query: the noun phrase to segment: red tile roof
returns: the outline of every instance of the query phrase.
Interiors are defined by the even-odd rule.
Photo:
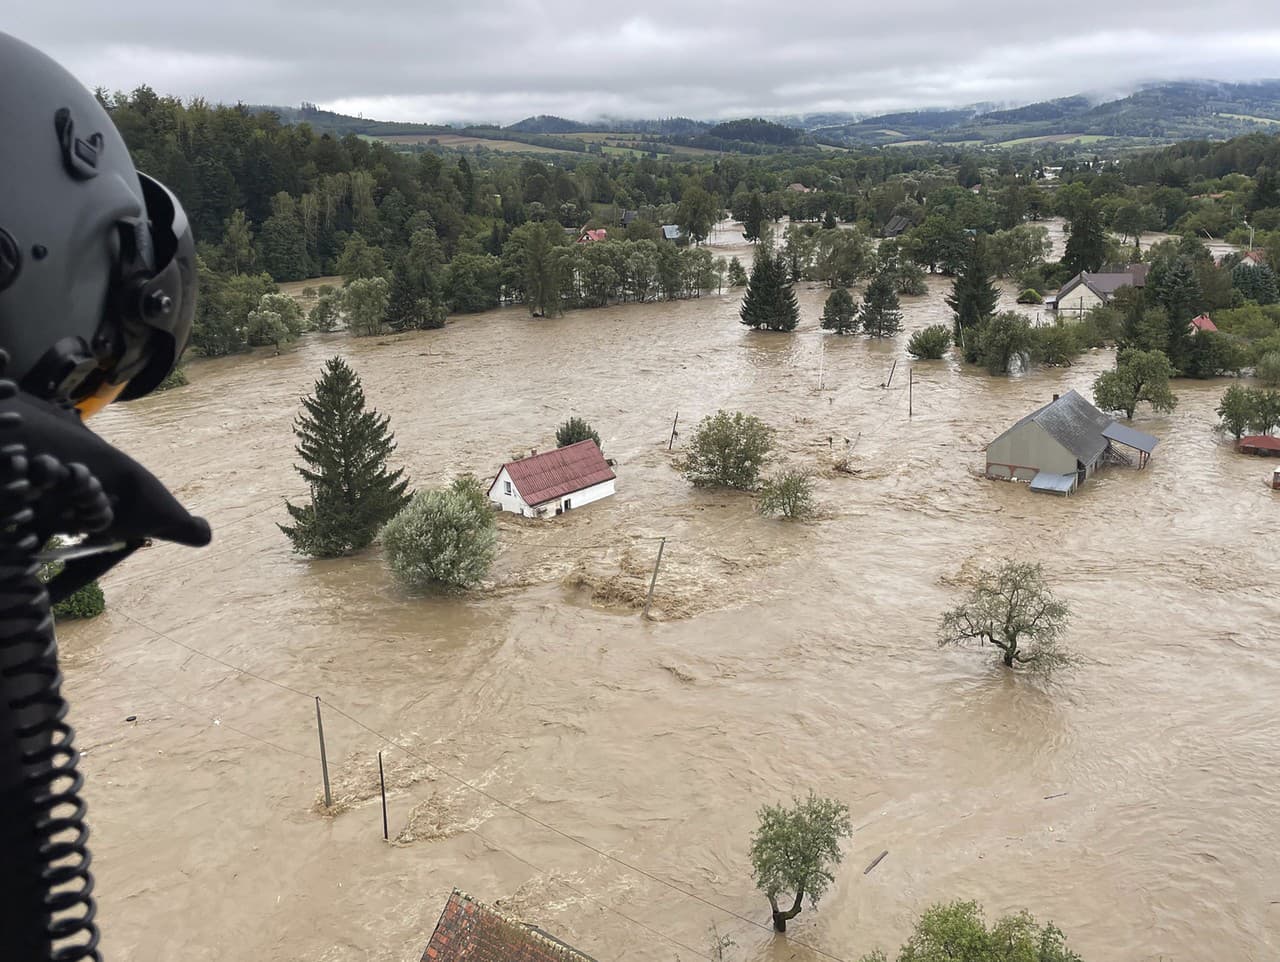
[[[503,466],[523,500],[531,507],[545,503],[616,477],[593,440],[588,439],[574,444],[508,463]]]
[[[1190,325],[1198,331],[1215,332],[1219,330],[1207,314],[1201,314],[1191,320]]]
[[[579,238],[578,242],[581,243],[600,241],[607,239],[607,230],[602,228],[598,229],[585,230]]]
[[[1266,264],[1266,259],[1265,252],[1258,250],[1251,250],[1244,255],[1243,261],[1245,260],[1261,266]]]
[[[509,918],[455,889],[447,903],[422,957],[422,962],[596,962],[589,957],[536,928]]]

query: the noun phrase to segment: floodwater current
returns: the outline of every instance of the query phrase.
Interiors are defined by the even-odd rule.
[[[202,553],[156,544],[106,579],[107,614],[61,630],[62,659],[84,759],[106,959],[367,962],[417,959],[454,886],[529,920],[605,962],[706,958],[711,924],[735,942],[724,958],[744,962],[820,959],[800,942],[847,961],[901,943],[919,913],[936,900],[979,899],[991,916],[1022,908],[1057,923],[1087,960],[1271,960],[1280,955],[1279,495],[1263,485],[1267,463],[1235,454],[1212,430],[1223,381],[1178,382],[1175,414],[1139,413],[1135,425],[1161,439],[1149,468],[1108,467],[1070,499],[1033,495],[1024,485],[982,480],[983,446],[1017,418],[1069,388],[1086,390],[1113,355],[1094,351],[1074,366],[997,379],[950,361],[910,363],[904,335],[881,342],[819,333],[823,289],[801,284],[802,325],[794,335],[748,332],[737,322],[738,294],[583,311],[538,321],[517,308],[458,318],[445,329],[377,340],[313,335],[286,351],[191,364],[191,385],[103,413],[94,426],[152,469],[214,526],[216,542]],[[483,590],[458,598],[411,598],[392,586],[377,554],[314,563],[294,556],[275,525],[304,490],[293,468],[291,420],[326,358],[339,353],[357,368],[371,404],[391,417],[400,463],[418,486],[468,471],[487,477],[515,453],[552,444],[555,425],[574,413],[594,424],[618,467],[617,496],[548,523],[501,521],[499,562]],[[936,623],[975,566],[1005,558],[1039,560],[1073,613],[1069,638],[1083,664],[1049,685],[1003,672],[986,652],[936,648]],[[746,856],[758,807],[813,790],[848,802],[856,829],[827,896],[774,938]],[[806,525],[758,517],[748,495],[690,489],[672,464],[695,422],[720,407],[755,413],[778,430],[779,460],[815,471],[823,517]],[[940,277],[924,297],[904,299],[906,331],[949,319]],[[323,815],[314,696],[321,696],[335,806]],[[651,620],[638,613],[662,536],[667,539]],[[375,753],[384,750],[391,843],[383,842]],[[682,439],[666,452],[675,413]],[[831,470],[847,452],[855,474]]]

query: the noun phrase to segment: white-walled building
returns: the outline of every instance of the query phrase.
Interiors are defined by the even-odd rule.
[[[489,488],[488,498],[503,510],[532,518],[547,517],[561,514],[613,495],[616,477],[594,441],[588,440],[504,464]]]

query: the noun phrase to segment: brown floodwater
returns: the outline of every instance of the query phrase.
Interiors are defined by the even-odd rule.
[[[1280,749],[1277,560],[1280,496],[1263,486],[1267,463],[1235,454],[1211,428],[1224,382],[1179,382],[1176,413],[1136,419],[1162,442],[1147,470],[1109,468],[1068,500],[981,478],[984,443],[1056,392],[1087,388],[1113,356],[1095,351],[1070,368],[997,379],[950,361],[917,363],[909,419],[906,335],[882,342],[820,334],[821,288],[801,286],[802,326],[792,335],[747,332],[737,321],[738,295],[606,308],[533,321],[519,308],[460,318],[443,330],[384,339],[310,336],[289,351],[192,364],[190,386],[103,413],[94,426],[152,468],[215,527],[216,542],[202,553],[157,544],[107,579],[108,614],[60,634],[86,774],[106,958],[138,960],[416,960],[453,886],[502,905],[606,962],[705,957],[711,923],[737,943],[724,957],[742,962],[819,959],[796,940],[846,960],[901,942],[918,913],[939,899],[979,899],[991,916],[1022,908],[1059,924],[1088,960],[1272,960],[1280,953]],[[296,558],[275,525],[304,490],[292,467],[291,419],[326,358],[340,352],[358,369],[371,403],[392,418],[401,463],[418,486],[468,471],[490,476],[513,453],[552,444],[555,425],[573,413],[592,421],[618,465],[618,496],[544,525],[503,520],[492,582],[466,598],[411,598],[392,586],[377,554],[320,563]],[[985,653],[937,649],[935,624],[973,566],[1003,558],[1039,560],[1073,612],[1070,638],[1084,664],[1051,685],[1004,673]],[[820,909],[805,909],[784,940],[662,883],[767,925],[767,904],[751,884],[747,850],[758,807],[812,790],[847,801],[857,830]],[[690,489],[665,449],[676,411],[684,438],[699,417],[723,407],[753,412],[778,429],[780,460],[816,471],[823,516],[809,525],[762,519],[746,495]],[[322,696],[337,815],[319,815],[320,774],[312,695]],[[925,297],[904,299],[907,330],[948,319],[941,278]],[[651,621],[637,614],[660,536],[668,538]],[[392,845],[383,841],[376,772],[384,748]],[[847,449],[857,474],[830,470]],[[641,868],[639,874],[572,839]]]

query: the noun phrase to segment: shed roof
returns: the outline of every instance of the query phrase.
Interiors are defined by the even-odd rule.
[[[421,958],[422,962],[596,962],[593,959],[535,927],[515,920],[455,889],[448,900]]]
[[[679,225],[664,225],[661,227],[664,239],[674,241],[679,240],[683,233]]]
[[[1040,470],[1030,483],[1031,490],[1067,494],[1071,493],[1075,488],[1078,482],[1078,475],[1074,473],[1064,474],[1057,474]]]
[[[1158,443],[1158,439],[1153,436],[1118,423],[1113,421],[1102,433],[1105,438],[1123,445],[1134,448],[1150,454]]]
[[[998,437],[997,441],[1032,420],[1083,463],[1090,464],[1106,449],[1107,441],[1102,432],[1114,421],[1099,410],[1076,391],[1071,390],[1048,404],[1027,415]]]
[[[1242,448],[1251,448],[1259,450],[1280,451],[1280,438],[1262,435],[1263,436],[1246,436],[1241,438],[1237,445]]]
[[[606,481],[613,480],[616,476],[605,460],[594,440],[588,439],[568,446],[552,450],[503,465],[522,499],[531,507],[539,505]]]

